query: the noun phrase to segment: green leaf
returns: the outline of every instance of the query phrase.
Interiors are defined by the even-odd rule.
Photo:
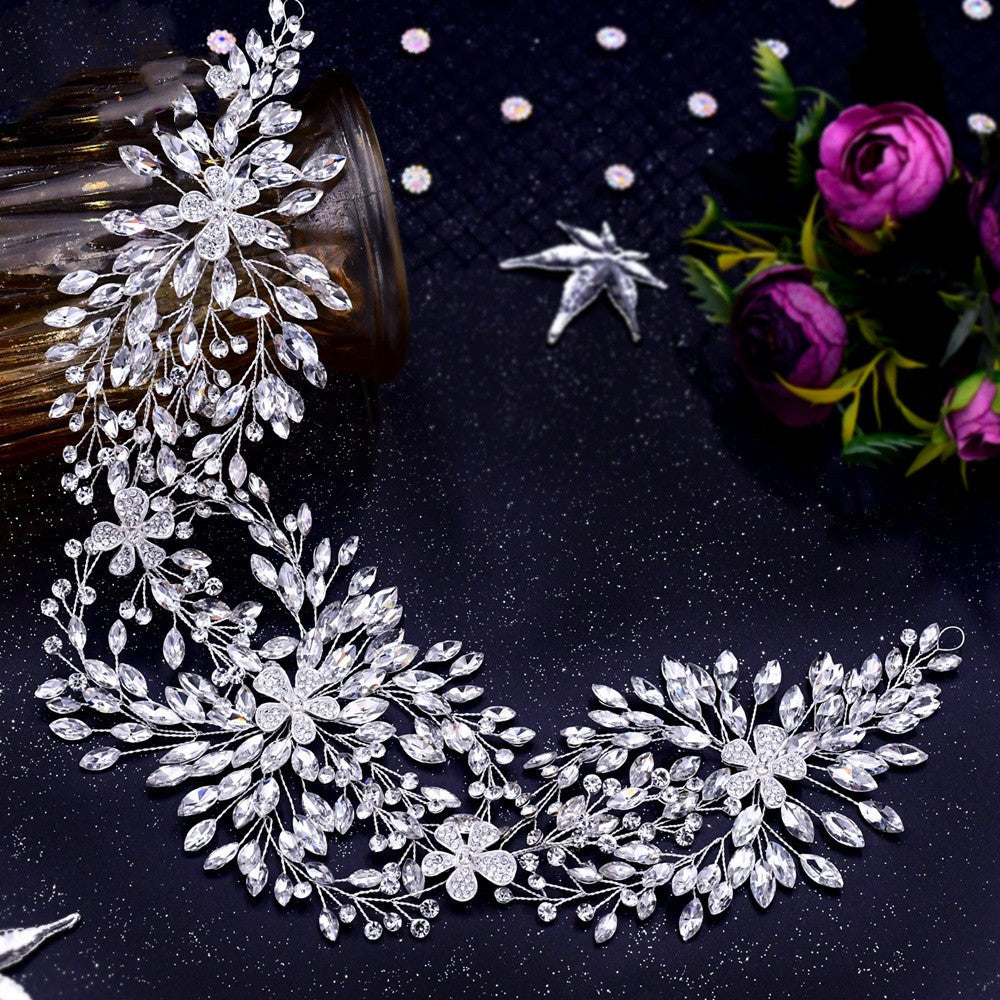
[[[826,115],[828,104],[826,94],[821,94],[807,110],[799,120],[796,125],[794,141],[798,146],[803,146],[817,138]]]
[[[755,70],[760,82],[759,86],[764,96],[763,104],[779,118],[783,120],[790,120],[794,117],[797,107],[797,101],[795,89],[783,63],[765,42],[759,40],[754,43],[754,56]]]
[[[855,392],[853,398],[844,411],[842,417],[842,442],[845,447],[853,438],[855,434],[861,398],[861,392]]]
[[[977,257],[975,261],[973,275],[973,281],[975,289],[980,293],[988,294],[990,290],[985,274],[981,257]]]
[[[986,372],[980,371],[967,376],[955,386],[953,395],[949,403],[943,408],[943,412],[954,412],[965,408],[979,390],[983,382],[989,376]]]
[[[808,213],[803,223],[800,241],[800,249],[804,264],[811,271],[817,270],[820,264],[816,244],[816,228],[815,217],[820,198],[818,192],[812,202]]]
[[[993,306],[991,297],[988,292],[980,293],[979,302],[979,316],[984,335],[993,353],[994,359],[1000,359],[1000,341],[998,335],[995,312]]]
[[[951,310],[955,312],[962,313],[973,303],[973,299],[970,299],[967,294],[954,294],[941,291],[938,294],[942,302]]]
[[[788,176],[789,182],[795,189],[802,189],[806,187],[812,175],[811,166],[802,148],[792,141],[789,145],[788,160]]]
[[[932,440],[920,451],[907,471],[906,476],[910,476],[936,459],[945,460],[956,450],[954,444],[950,442],[936,442]]]
[[[870,467],[889,462],[905,451],[924,445],[927,440],[918,436],[888,432],[878,432],[869,434],[858,434],[842,448],[842,457],[849,462]]]
[[[684,240],[700,237],[713,230],[722,222],[722,213],[718,202],[710,195],[705,194],[703,198],[705,208],[702,217],[698,222],[683,233]]]
[[[813,178],[813,170],[804,148],[815,140],[819,134],[826,115],[828,103],[825,94],[818,97],[799,120],[796,125],[794,137],[789,146],[788,170],[790,183],[797,188],[804,188]]]
[[[942,365],[946,364],[961,348],[972,332],[980,313],[979,303],[975,302],[966,308],[953,329],[946,349],[940,363]]]
[[[729,321],[734,295],[733,290],[706,264],[698,258],[691,256],[682,256],[681,262],[684,273],[684,279],[700,308],[708,317],[711,322],[725,323]]]

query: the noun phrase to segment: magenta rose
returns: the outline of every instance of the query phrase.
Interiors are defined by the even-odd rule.
[[[757,275],[743,290],[734,305],[730,321],[730,333],[738,361],[758,397],[781,421],[790,426],[803,426],[824,420],[831,406],[813,404],[796,396],[777,380],[779,375],[791,385],[806,388],[828,387],[840,369],[847,337],[846,323],[835,307],[811,285],[810,274],[805,268],[790,265],[774,267]]]
[[[994,167],[986,172],[971,188],[969,203],[969,212],[972,223],[976,229],[980,242],[994,268],[1000,269],[1000,169]]]
[[[835,221],[858,230],[869,232],[879,229],[887,218],[898,220],[923,212],[935,200],[952,170],[953,158],[951,142],[943,127],[919,108],[908,103],[896,102],[873,106],[857,105],[847,108],[824,130],[820,143],[821,168],[816,173],[817,184],[826,202],[828,213]]]
[[[977,461],[987,459],[1000,454],[1000,415],[993,408],[998,387],[986,373],[979,373],[966,379],[951,391],[945,401],[944,410],[944,427],[957,446],[958,455],[965,461]]]

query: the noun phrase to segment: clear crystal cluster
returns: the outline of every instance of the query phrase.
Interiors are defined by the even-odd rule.
[[[52,310],[44,320],[58,334],[46,357],[65,364],[70,389],[53,401],[51,417],[65,418],[82,439],[64,453],[72,469],[62,483],[83,504],[93,503],[95,481],[103,477],[115,495],[132,482],[197,490],[201,473],[218,474],[224,453],[234,454],[239,469],[240,436],[259,441],[266,425],[283,438],[304,413],[303,397],[282,373],[300,370],[309,383],[322,387],[327,380],[313,337],[300,323],[318,319],[318,304],[337,312],[352,308],[348,295],[316,257],[292,252],[284,225],[315,208],[346,163],[342,154],[320,150],[299,168],[290,161],[294,146],[288,138],[302,114],[283,99],[297,83],[299,58],[314,36],[278,2],[271,5],[272,26],[268,42],[255,30],[228,55],[228,66],[211,65],[205,78],[221,104],[211,134],[199,119],[199,106],[186,87],[173,103],[173,130],[154,125],[155,152],[143,145],[125,145],[119,150],[126,168],[172,197],[139,213],[114,209],[100,220],[107,232],[126,239],[104,274],[78,269],[64,276],[59,288],[78,302]],[[125,387],[145,391],[141,405],[124,411],[115,408],[114,391]],[[242,355],[236,376],[217,362]],[[290,193],[268,197],[273,189],[287,189]]]
[[[882,772],[921,764],[928,756],[915,746],[897,741],[939,708],[940,687],[931,680],[958,668],[962,631],[930,625],[920,633],[907,629],[883,660],[874,654],[850,671],[827,654],[812,664],[806,683],[789,687],[779,699],[775,722],[757,721],[773,704],[783,679],[779,661],[769,661],[753,676],[750,714],[736,695],[740,664],[731,652],[722,652],[712,670],[663,658],[661,684],[633,676],[629,695],[602,684],[593,688],[599,707],[590,713],[591,724],[563,729],[567,752],[541,752],[525,764],[543,777],[508,838],[531,846],[513,852],[524,879],[497,891],[502,902],[518,899],[535,903],[541,920],[554,920],[560,907],[572,906],[581,921],[593,922],[595,941],[605,943],[616,933],[620,911],[631,909],[641,921],[651,916],[661,901],[675,898],[680,902],[679,933],[687,941],[701,929],[706,913],[716,916],[727,910],[736,892],[747,887],[757,905],[766,910],[781,889],[794,889],[800,873],[823,889],[842,888],[841,870],[815,846],[819,832],[841,848],[861,849],[866,837],[855,816],[883,835],[902,832],[903,824],[893,807],[871,798]]]
[[[44,647],[65,669],[35,692],[55,717],[50,729],[64,741],[95,741],[79,762],[86,771],[103,771],[139,753],[156,757],[147,786],[180,791],[178,814],[189,822],[183,849],[204,855],[205,871],[235,870],[252,897],[269,890],[281,906],[311,898],[320,904],[319,930],[330,940],[356,921],[370,940],[404,928],[422,938],[439,910],[434,889],[470,899],[479,877],[498,885],[512,872],[486,846],[501,837],[492,816],[503,803],[519,808],[528,800],[502,770],[534,733],[515,724],[512,708],[474,709],[484,690],[470,680],[484,659],[453,641],[435,643],[423,654],[404,638],[396,589],[374,589],[375,568],[348,573],[359,541],[312,540],[310,507],[278,517],[266,482],[249,468],[244,452],[268,424],[280,438],[303,416],[303,399],[283,373],[298,370],[319,388],[327,379],[312,337],[300,323],[318,318],[318,307],[347,310],[352,302],[317,258],[291,252],[282,224],[312,210],[346,164],[342,155],[320,152],[299,168],[290,162],[300,112],[281,99],[298,80],[298,59],[313,36],[280,0],[270,0],[270,39],[254,31],[205,77],[221,104],[211,134],[199,120],[199,106],[187,90],[173,104],[174,130],[153,127],[159,154],[140,144],[121,147],[124,165],[173,197],[139,214],[113,210],[101,220],[106,231],[126,239],[106,275],[77,269],[61,280],[62,291],[83,298],[45,317],[58,338],[46,356],[65,365],[70,388],[50,409],[80,437],[63,455],[72,468],[62,483],[82,504],[110,510],[83,538],[65,543],[74,570],[55,582],[41,609],[58,627]],[[246,558],[261,594],[230,601],[212,555],[194,541],[216,516],[244,526],[248,537]],[[348,838],[364,840],[365,866],[343,862]],[[235,375],[215,362],[229,355],[245,356]],[[292,190],[269,207],[260,207],[272,187]],[[460,765],[442,788],[438,773],[449,760]],[[121,404],[121,387],[138,390],[139,403]],[[251,337],[232,329],[248,320]]]

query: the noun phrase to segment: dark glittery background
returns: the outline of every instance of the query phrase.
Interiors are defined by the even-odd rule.
[[[628,919],[604,949],[567,915],[544,930],[529,909],[505,910],[482,898],[468,908],[451,904],[424,943],[403,935],[371,945],[356,931],[329,947],[316,932],[316,910],[281,912],[267,895],[254,904],[229,876],[206,879],[199,859],[183,855],[175,800],[148,797],[141,764],[84,776],[77,749],[52,739],[32,689],[51,672],[40,646],[48,630],[36,607],[62,566],[61,539],[82,534],[91,515],[57,490],[58,459],[0,478],[3,535],[0,606],[0,926],[37,922],[79,909],[83,923],[13,972],[36,1000],[313,997],[770,998],[921,1000],[1000,996],[1000,784],[994,675],[998,602],[995,484],[977,476],[966,493],[952,467],[901,483],[897,474],[844,471],[825,436],[787,434],[758,412],[736,380],[718,330],[708,329],[686,298],[677,275],[678,232],[699,209],[703,164],[763,141],[770,122],[752,95],[748,45],[755,36],[784,39],[793,76],[838,89],[860,44],[864,4],[839,12],[820,0],[592,0],[401,2],[319,0],[309,14],[317,34],[304,73],[332,64],[352,69],[368,100],[398,194],[412,292],[413,350],[402,378],[375,393],[353,383],[310,395],[307,420],[283,449],[272,445],[260,460],[284,510],[308,499],[323,534],[363,536],[360,560],[400,587],[414,642],[456,637],[487,654],[488,700],[512,705],[542,735],[585,713],[591,683],[654,673],[663,652],[706,662],[728,645],[753,668],[766,657],[781,658],[789,683],[825,648],[850,665],[887,647],[905,624],[960,623],[969,633],[963,668],[944,683],[943,708],[913,736],[932,756],[919,770],[885,775],[879,797],[896,806],[908,828],[895,840],[871,834],[862,855],[829,849],[847,879],[840,894],[784,890],[764,916],[740,893],[729,915],[683,945],[671,904],[643,927]],[[240,36],[266,17],[264,1],[27,0],[0,13],[0,92],[11,111],[79,64],[131,58],[142,44],[162,38],[195,52],[210,29],[227,26]],[[593,228],[607,218],[624,246],[645,250],[670,290],[640,294],[643,343],[637,348],[605,302],[575,321],[554,351],[543,346],[561,283],[538,272],[501,273],[495,261],[556,243],[556,218]],[[972,110],[998,116],[1000,15],[978,24],[963,16],[959,0],[928,0],[920,5],[945,73],[954,132]],[[417,161],[433,170],[432,191],[417,199],[398,188],[401,168]],[[529,97],[536,112],[524,125],[503,124],[498,103],[512,93]],[[718,97],[719,115],[700,123],[686,112],[686,95],[700,88]],[[400,51],[399,34],[415,24],[431,30],[432,49],[417,59]],[[611,162],[627,162],[638,174],[632,191],[610,192],[601,175]],[[612,23],[629,32],[628,46],[612,55],[597,48],[593,32]]]

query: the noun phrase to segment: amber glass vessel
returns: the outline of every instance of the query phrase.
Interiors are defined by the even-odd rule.
[[[121,240],[104,232],[97,220],[112,208],[144,208],[162,199],[151,179],[138,177],[123,166],[117,151],[122,144],[139,142],[157,116],[169,116],[171,102],[183,84],[196,94],[204,88],[204,62],[169,53],[132,69],[120,68],[84,73],[72,78],[17,123],[0,128],[0,461],[9,462],[61,445],[66,431],[48,420],[48,405],[65,388],[63,366],[45,361],[43,354],[53,333],[42,324],[43,314],[66,301],[56,287],[61,276],[76,267],[105,272]],[[344,153],[349,164],[316,209],[298,220],[290,232],[294,250],[317,256],[351,296],[352,308],[344,312],[323,311],[323,317],[309,326],[328,370],[386,382],[398,373],[407,354],[408,314],[405,271],[388,180],[371,120],[353,80],[342,72],[326,72],[306,89],[298,100],[304,118],[296,131],[296,155],[300,161],[321,148]]]

